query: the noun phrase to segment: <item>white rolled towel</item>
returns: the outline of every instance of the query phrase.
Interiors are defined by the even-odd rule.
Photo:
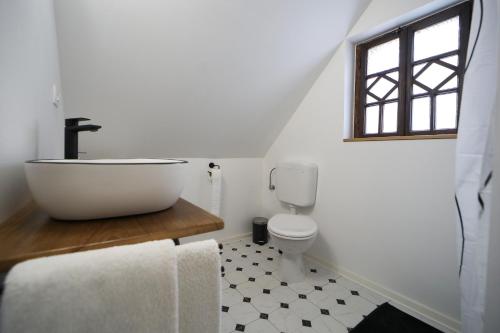
[[[165,240],[55,256],[27,261],[15,266],[6,277],[1,309],[1,333],[49,332],[53,333],[132,332],[177,333],[179,320],[177,268],[175,247],[171,240]]]
[[[178,266],[179,296],[179,311],[180,315],[179,328],[179,333],[220,333],[220,314],[221,300],[220,281],[221,277],[220,266],[221,266],[218,245],[214,240],[190,243],[176,247]]]

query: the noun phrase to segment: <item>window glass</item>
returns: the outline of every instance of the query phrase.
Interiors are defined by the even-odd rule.
[[[373,85],[369,91],[380,99],[383,99],[386,94],[393,88],[395,87],[395,84],[386,79],[382,77]]]
[[[424,97],[422,98],[416,98],[412,100],[412,112],[411,131],[424,131],[430,129],[430,97]]]
[[[436,114],[435,125],[436,129],[452,129],[456,127],[457,109],[457,95],[458,94],[454,93],[439,95],[436,98]]]
[[[452,74],[455,72],[448,68],[438,64],[433,63],[426,68],[422,73],[415,78],[415,80],[432,89],[436,88],[436,87]]]
[[[449,64],[456,66],[458,66],[458,55],[453,55],[455,56],[451,56],[443,58],[441,60]]]
[[[398,38],[387,42],[373,47],[368,50],[367,69],[367,75],[380,72],[388,69],[395,68],[399,66],[399,40]]]
[[[382,129],[383,133],[393,133],[397,131],[397,119],[398,103],[394,102],[392,103],[388,103],[384,105],[383,118],[383,124]]]
[[[456,75],[445,84],[440,88],[440,90],[453,89],[457,88],[458,86],[458,79]]]
[[[378,133],[379,121],[379,107],[377,106],[366,107],[365,129],[365,133],[368,134],[374,134]]]
[[[425,93],[428,92],[421,87],[415,84],[413,84],[412,91],[413,95],[421,94],[423,93]]]
[[[395,88],[392,93],[386,98],[388,99],[397,99],[398,97],[398,89],[396,86],[396,90]]]
[[[457,50],[459,47],[459,17],[458,16],[416,31],[414,35],[414,55],[413,60],[416,61],[447,52]]]

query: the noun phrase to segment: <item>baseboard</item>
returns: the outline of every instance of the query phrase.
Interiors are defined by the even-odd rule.
[[[251,236],[252,234],[252,232],[246,232],[248,233],[244,233],[227,237],[222,238],[218,239],[220,238],[215,239],[220,243],[224,243],[234,241]]]
[[[204,240],[211,239],[213,239],[219,243],[225,243],[240,240],[238,239],[246,238],[252,235],[252,233],[250,232],[238,234],[230,236],[226,235],[220,235],[220,234],[222,230],[218,230],[212,232],[181,238],[181,243],[187,243]]]
[[[460,332],[460,322],[455,319],[441,313],[423,304],[409,298],[401,294],[386,288],[377,283],[360,276],[353,272],[311,255],[305,255],[305,257],[318,263],[353,281],[370,290],[387,298],[393,305],[436,328],[445,332],[454,333]]]

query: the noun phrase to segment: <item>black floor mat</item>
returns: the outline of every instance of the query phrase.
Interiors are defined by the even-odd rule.
[[[350,331],[350,333],[442,333],[442,332],[423,322],[418,319],[411,316],[390,305],[389,303],[384,303],[378,307],[359,323],[355,328]]]

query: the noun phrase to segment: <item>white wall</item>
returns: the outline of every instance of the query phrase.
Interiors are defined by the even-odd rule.
[[[0,0],[0,131],[0,222],[4,220],[29,199],[29,192],[24,178],[23,161],[38,157],[45,158],[61,157],[63,153],[63,113],[61,105],[57,110],[52,104],[52,85],[60,86],[56,35],[52,0],[24,0],[18,1]]]
[[[320,233],[309,254],[320,258],[414,301],[421,304],[420,310],[428,307],[434,310],[438,319],[451,326],[458,327],[459,299],[456,248],[456,225],[454,211],[454,170],[455,140],[363,142],[343,143],[345,74],[351,77],[347,48],[352,47],[347,41],[336,52],[328,65],[265,156],[264,169],[265,174],[282,159],[306,159],[319,164],[319,180],[316,206],[307,212],[317,221]],[[425,10],[437,6],[426,1],[401,1],[373,0],[354,28],[350,38],[356,39],[356,34],[379,31],[387,21],[402,22]],[[268,216],[284,209],[264,184],[263,207]]]
[[[81,148],[104,157],[161,156],[218,157],[262,157],[332,55],[369,0],[258,0],[254,1],[240,0],[168,0],[121,0],[56,0],[56,16],[61,56],[61,63],[67,114],[73,116],[85,116],[104,127],[97,135],[85,133],[81,135]]]
[[[183,242],[201,239],[215,238],[219,240],[251,232],[251,222],[253,217],[260,216],[261,210],[262,158],[234,158],[230,159],[180,158],[187,160],[188,177],[182,197],[210,212],[211,194],[211,185],[208,179],[208,165],[211,161],[221,166],[223,177],[222,187],[221,216],[225,223],[224,229],[216,232],[205,234],[195,237],[191,237],[180,240]]]

